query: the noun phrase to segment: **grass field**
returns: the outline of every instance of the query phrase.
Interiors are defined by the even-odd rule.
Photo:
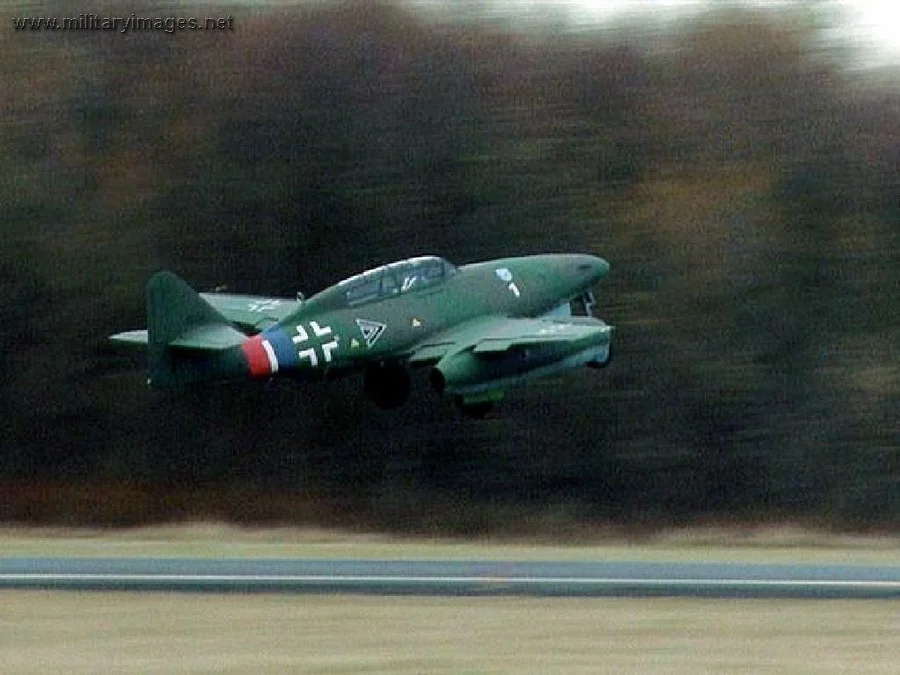
[[[378,559],[585,560],[793,562],[900,564],[900,537],[835,535],[785,527],[744,529],[722,528],[685,529],[632,538],[618,532],[600,535],[586,543],[495,540],[416,539],[377,535],[362,535],[328,530],[281,528],[250,529],[207,523],[117,530],[0,527],[0,556],[132,556],[373,558]]]
[[[900,606],[890,601],[787,601],[660,599],[433,598],[330,596],[244,596],[0,591],[0,662],[5,673],[428,673],[897,673],[900,650]]]
[[[285,595],[158,594],[4,591],[0,593],[0,672],[9,673],[629,673],[899,673],[900,665],[900,603],[893,601],[830,601],[820,600],[455,598]],[[420,541],[309,530],[247,530],[209,524],[118,531],[7,529],[0,531],[0,556],[158,556],[513,559],[714,560],[825,562],[900,564],[900,543],[897,538],[840,537],[784,528],[745,531],[717,530],[678,531],[632,540],[618,535],[576,546],[515,542]]]

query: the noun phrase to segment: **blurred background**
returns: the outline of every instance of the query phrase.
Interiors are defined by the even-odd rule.
[[[897,18],[871,12],[870,3],[298,2],[267,3],[5,3],[0,12],[0,521],[78,525],[119,525],[216,517],[241,523],[292,523],[416,533],[577,535],[612,522],[644,527],[703,522],[798,522],[839,529],[885,529],[900,525],[900,318],[900,83]],[[356,378],[327,386],[242,384],[166,394],[147,390],[143,361],[108,352],[105,335],[144,326],[144,283],[156,269],[171,268],[199,289],[279,295],[309,294],[364,268],[414,254],[439,254],[457,263],[548,251],[590,251],[610,260],[613,272],[598,290],[598,315],[617,326],[615,360],[607,371],[568,374],[507,395],[498,415],[482,422],[465,420],[424,386],[405,409],[385,414],[364,400]],[[233,29],[210,31],[16,29],[17,17],[71,17],[98,16],[233,17]]]

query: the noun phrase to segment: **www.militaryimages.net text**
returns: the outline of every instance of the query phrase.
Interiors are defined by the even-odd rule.
[[[152,30],[174,33],[178,31],[217,30],[234,30],[234,17],[230,15],[200,18],[196,17],[149,17],[132,14],[126,17],[118,16],[104,16],[91,13],[83,13],[74,17],[12,17],[14,30],[58,30],[81,31],[114,31],[123,33]]]

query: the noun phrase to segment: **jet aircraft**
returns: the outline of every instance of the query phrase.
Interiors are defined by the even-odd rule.
[[[118,333],[109,338],[114,343],[147,348],[150,386],[164,388],[221,380],[259,378],[327,379],[362,371],[364,393],[381,409],[399,408],[410,395],[410,369],[427,367],[429,384],[440,394],[452,396],[464,413],[477,418],[487,413],[508,387],[539,377],[582,366],[603,367],[609,362],[613,328],[594,316],[593,286],[609,273],[609,264],[600,257],[581,254],[548,254],[500,259],[457,266],[438,256],[421,256],[383,265],[350,277],[310,297],[278,298],[222,293],[198,293],[174,273],[162,270],[151,277],[147,286],[147,329]]]

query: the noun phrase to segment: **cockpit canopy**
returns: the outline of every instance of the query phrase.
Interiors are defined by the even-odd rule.
[[[337,286],[344,294],[347,306],[354,306],[378,299],[384,299],[434,285],[455,274],[458,270],[455,266],[442,258],[435,256],[420,256],[380,266],[353,276],[340,282]]]

